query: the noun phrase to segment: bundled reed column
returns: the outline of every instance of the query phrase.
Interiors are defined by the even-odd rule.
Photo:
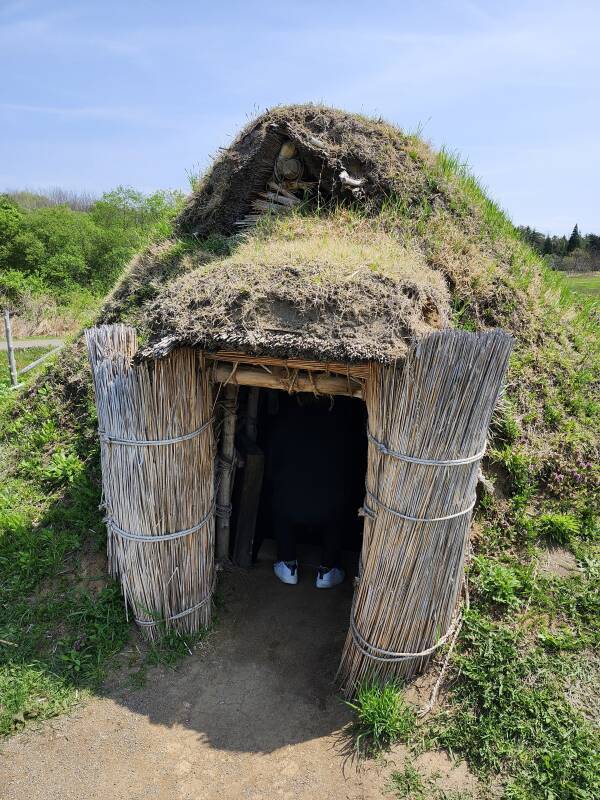
[[[386,679],[409,676],[424,667],[433,652],[451,636],[456,623],[480,460],[484,452],[489,422],[500,391],[513,340],[501,331],[477,334],[458,331],[434,333],[411,348],[404,363],[396,367],[373,365],[365,396],[369,418],[369,448],[364,509],[365,521],[359,580],[354,596],[349,630],[338,674],[345,695],[351,696],[364,678]]]
[[[214,576],[214,450],[211,385],[200,353],[192,349],[177,350],[163,360],[135,365],[131,362],[137,347],[135,330],[120,324],[86,330],[88,353],[93,372],[100,434],[103,489],[107,525],[109,570],[120,580],[125,598],[139,626],[151,640],[172,628],[190,634],[210,624]]]

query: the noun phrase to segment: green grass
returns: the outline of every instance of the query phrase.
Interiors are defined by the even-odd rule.
[[[38,384],[28,396],[24,412],[20,393],[0,388],[0,457],[3,473],[0,491],[0,717],[0,734],[7,734],[22,727],[28,720],[48,718],[72,706],[85,692],[97,688],[105,676],[109,661],[126,643],[129,631],[118,586],[97,572],[85,581],[80,575],[104,547],[102,516],[98,508],[100,501],[98,453],[93,439],[88,408],[79,428],[66,418],[60,396],[50,385]]]
[[[32,347],[24,349],[20,348],[15,350],[15,359],[18,371],[54,348],[44,347]],[[8,356],[6,351],[0,351],[0,386],[10,385],[10,374],[8,362]],[[36,372],[35,368],[30,372]],[[28,376],[30,373],[26,373]]]
[[[399,686],[393,682],[382,685],[372,681],[364,681],[358,689],[355,701],[346,703],[354,711],[356,719],[351,728],[351,733],[357,753],[368,756],[375,756],[387,750],[395,743],[407,741],[415,728],[415,718],[413,710],[406,704]]]
[[[429,783],[409,761],[401,771],[394,771],[390,779],[391,787],[395,792],[396,796],[402,800],[428,800],[431,796]]]
[[[587,273],[579,275],[565,275],[567,285],[574,291],[581,294],[588,295],[594,298],[600,298],[600,272],[596,273]]]
[[[120,586],[107,577],[103,554],[106,548],[105,529],[99,507],[101,498],[99,456],[91,396],[77,387],[78,360],[69,353],[69,371],[59,362],[53,372],[31,384],[26,395],[0,386],[0,736],[15,732],[32,720],[41,720],[63,712],[102,684],[113,661],[129,639],[131,627],[127,621]],[[147,666],[156,663],[174,664],[189,652],[200,637],[186,639],[171,633],[155,646],[144,649],[129,666],[138,684],[143,683]]]
[[[511,620],[496,622],[476,611],[471,611],[465,622],[462,647],[455,664],[460,679],[452,691],[453,709],[440,715],[431,726],[431,742],[467,759],[471,768],[484,777],[504,774],[507,782],[505,797],[514,800],[546,800],[553,797],[563,800],[593,799],[600,790],[600,777],[597,770],[600,741],[597,732],[565,698],[559,669],[556,663],[561,657],[526,641],[525,633]]]
[[[470,792],[455,790],[448,790],[439,786],[438,775],[424,776],[411,762],[406,762],[401,770],[393,771],[390,777],[390,791],[400,800],[475,800],[474,795]]]

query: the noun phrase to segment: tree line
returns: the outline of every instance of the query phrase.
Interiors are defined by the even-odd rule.
[[[172,220],[184,196],[178,192],[162,191],[147,195],[125,187],[120,187],[96,199],[88,195],[79,195],[56,189],[45,194],[23,191],[0,194],[0,305],[19,306],[31,296],[48,296],[66,304],[74,294],[82,291],[100,297],[111,288],[124,266],[134,253],[154,238],[161,238],[170,234]]]
[[[546,235],[529,226],[522,226],[518,229],[525,240],[541,255],[546,257],[553,268],[563,271],[585,272],[600,270],[600,236],[595,234],[582,235],[577,224],[576,224],[570,236],[554,236]]]

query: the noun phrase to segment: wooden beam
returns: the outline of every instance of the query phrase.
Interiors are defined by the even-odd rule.
[[[235,440],[237,395],[238,391],[235,385],[229,384],[223,387],[223,424],[221,433],[220,452],[222,463],[220,481],[217,494],[216,544],[216,557],[223,562],[229,559],[231,515],[231,501],[233,482],[233,475],[235,468]]]
[[[286,374],[273,370],[269,372],[260,368],[245,366],[237,366],[218,362],[215,367],[213,379],[217,382],[228,384],[269,388],[297,392],[316,392],[329,395],[344,395],[359,398],[363,396],[362,385],[354,379],[330,374],[315,373],[311,375],[304,373],[297,373]]]
[[[327,361],[322,362],[296,358],[279,358],[253,355],[237,351],[220,350],[215,352],[205,352],[206,359],[210,361],[229,362],[233,363],[248,364],[252,366],[263,365],[268,367],[279,366],[289,369],[299,369],[305,371],[331,372],[338,373],[344,377],[348,376],[359,379],[367,379],[369,375],[369,362],[347,363]]]

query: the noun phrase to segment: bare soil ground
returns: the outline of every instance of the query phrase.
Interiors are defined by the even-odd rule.
[[[539,566],[540,572],[545,575],[563,577],[567,577],[578,572],[576,557],[572,553],[564,548],[557,546],[546,548],[540,555]]]
[[[401,767],[407,752],[399,747],[385,760],[358,763],[350,758],[346,730],[351,715],[335,692],[334,677],[347,628],[352,589],[349,581],[332,591],[317,591],[312,570],[305,570],[297,587],[282,586],[271,574],[271,561],[264,559],[252,571],[228,573],[222,582],[224,601],[216,631],[200,649],[178,669],[155,668],[143,689],[115,687],[66,716],[8,740],[0,750],[0,800],[89,800],[206,799],[232,800],[313,799],[368,800],[385,796],[390,772]],[[443,753],[429,753],[416,762],[427,773],[441,773],[444,788],[472,790],[476,784],[463,765],[455,768]]]

